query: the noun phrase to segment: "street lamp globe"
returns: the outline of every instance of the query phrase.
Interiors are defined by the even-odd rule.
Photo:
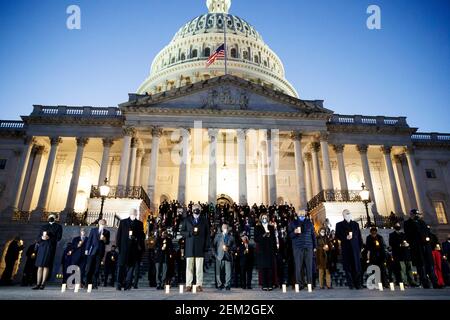
[[[100,195],[102,197],[107,197],[109,194],[110,190],[110,186],[107,184],[108,182],[107,178],[105,178],[104,184],[99,187]]]

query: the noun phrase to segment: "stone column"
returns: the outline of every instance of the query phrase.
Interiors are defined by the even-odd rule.
[[[114,140],[110,138],[104,138],[103,141],[103,152],[101,164],[99,177],[98,182],[98,186],[104,185],[103,184],[107,175],[109,161],[110,151],[112,146],[114,142]]]
[[[181,205],[186,204],[186,194],[187,172],[187,165],[188,161],[189,149],[190,131],[187,129],[183,129],[181,135],[182,135],[181,140],[182,147],[181,152],[180,164],[179,169],[179,177],[178,196],[178,200]]]
[[[134,179],[133,185],[137,187],[141,187],[141,173],[143,158],[145,151],[142,149],[138,149],[136,155],[136,166],[135,170]]]
[[[319,155],[318,155],[320,148],[320,144],[314,141],[311,145],[312,162],[313,166],[313,174],[314,180],[313,197],[314,197],[322,191],[321,176],[320,170]]]
[[[44,157],[48,152],[43,145],[35,145],[31,153],[27,171],[23,184],[22,193],[21,197],[19,201],[19,211],[31,211],[32,202],[35,193],[39,193],[39,189],[36,189],[38,182],[38,177],[40,170],[41,165]]]
[[[78,185],[83,156],[84,149],[89,139],[84,137],[80,137],[76,139],[77,143],[77,147],[75,159],[73,167],[71,180],[68,195],[65,209],[64,213],[68,214],[73,212],[77,194],[78,189]]]
[[[25,179],[25,176],[29,162],[32,149],[35,142],[34,137],[26,137],[24,140],[24,145],[22,148],[19,160],[18,160],[15,178],[12,184],[10,195],[12,196],[11,200],[10,205],[6,208],[4,213],[6,218],[10,218],[9,215],[11,215],[18,210],[18,207],[23,188],[23,184]]]
[[[52,178],[53,170],[59,145],[63,141],[58,137],[51,137],[50,140],[51,147],[48,159],[44,176],[40,194],[37,206],[32,215],[40,215],[46,211],[47,207],[47,201],[49,193],[50,183]]]
[[[376,201],[374,193],[373,185],[371,177],[370,170],[367,153],[368,149],[368,145],[366,145],[360,144],[362,145],[357,145],[357,149],[360,154],[361,161],[362,165],[364,180],[365,185],[369,191],[372,203],[372,211],[377,213],[376,208]]]
[[[271,205],[277,201],[277,195],[276,174],[276,161],[275,157],[276,157],[274,149],[275,149],[274,137],[271,129],[267,129],[267,155],[269,167],[268,168],[269,195],[269,205]]]
[[[128,173],[127,182],[127,187],[133,187],[134,180],[135,174],[136,164],[137,150],[139,142],[136,138],[132,138],[131,142],[130,161]]]
[[[312,157],[311,153],[306,153],[304,154],[305,172],[305,180],[306,185],[307,197],[308,201],[312,199],[314,197],[313,192],[312,184],[313,184],[311,176],[311,163]]]
[[[295,161],[296,175],[299,204],[299,209],[307,209],[307,194],[305,184],[305,173],[303,161],[303,157],[301,145],[302,136],[302,132],[293,132],[291,135],[291,139],[293,139],[294,143]]]
[[[239,187],[238,191],[239,197],[239,204],[243,205],[248,203],[247,194],[247,183],[246,150],[246,140],[247,130],[243,129],[238,129],[237,132],[238,154],[239,178]]]
[[[324,189],[328,190],[332,190],[334,189],[332,177],[332,171],[330,161],[328,145],[328,134],[326,133],[321,133],[320,136],[320,144],[322,152],[322,156],[324,172],[325,172],[324,183]]]
[[[151,202],[152,209],[155,209],[155,195],[156,179],[158,163],[159,149],[160,140],[162,133],[162,129],[155,127],[151,129],[152,137],[152,142],[150,156],[149,178],[148,179],[147,193]]]
[[[381,151],[384,155],[385,164],[388,175],[391,192],[392,200],[394,211],[397,215],[402,213],[402,209],[399,196],[399,192],[396,181],[391,156],[392,147],[390,146],[382,146]]]
[[[337,157],[339,176],[340,184],[340,188],[343,192],[348,190],[348,185],[345,166],[344,158],[343,154],[344,152],[345,146],[341,144],[337,145],[333,145],[334,152],[336,153]]]
[[[418,176],[415,159],[414,154],[412,147],[407,147],[406,149],[405,147],[405,152],[411,177],[412,182],[418,210],[423,214],[425,214],[425,207],[424,202],[419,184]]]
[[[219,130],[217,129],[208,129],[209,143],[209,173],[208,196],[208,202],[211,203],[216,204],[217,198],[217,141]]]
[[[128,127],[123,130],[124,135],[120,166],[119,173],[118,183],[118,187],[125,187],[127,182],[127,172],[128,174],[131,146],[131,141],[135,133],[135,129],[131,127]]]

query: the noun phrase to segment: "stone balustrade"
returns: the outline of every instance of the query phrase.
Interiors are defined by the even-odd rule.
[[[395,117],[373,116],[351,115],[347,115],[333,114],[328,122],[332,124],[355,125],[365,125],[388,126],[392,126],[409,127],[406,121],[406,117]]]
[[[7,130],[12,130],[10,129],[19,130],[24,129],[25,125],[23,121],[5,120],[0,120],[0,130],[4,129]]]
[[[450,142],[450,134],[434,133],[423,133],[419,132],[412,135],[411,138],[414,142]]]
[[[122,115],[121,111],[116,107],[97,107],[85,106],[81,107],[65,106],[51,106],[33,105],[34,109],[30,116],[68,116],[91,117],[118,117]]]

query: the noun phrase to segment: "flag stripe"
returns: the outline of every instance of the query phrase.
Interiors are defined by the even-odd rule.
[[[208,59],[206,65],[207,67],[214,63],[218,58],[224,58],[225,56],[225,44],[220,45],[215,51]]]

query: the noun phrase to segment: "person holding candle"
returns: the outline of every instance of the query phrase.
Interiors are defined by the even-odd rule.
[[[306,218],[306,210],[299,210],[297,213],[297,217],[289,225],[288,232],[292,241],[292,245],[295,268],[296,284],[299,285],[300,290],[304,288],[308,284],[313,284],[313,257],[316,246],[316,240],[314,227],[310,219]],[[302,271],[304,265],[306,273],[306,284],[302,276]]]
[[[130,290],[133,284],[133,275],[134,277],[137,264],[139,265],[142,253],[145,249],[145,236],[143,223],[137,219],[138,213],[136,209],[131,209],[129,218],[123,219],[120,222],[116,237],[116,244],[119,250],[118,272],[117,279],[116,289],[120,291],[123,287],[126,290]],[[136,284],[138,279],[134,279]]]
[[[327,288],[331,290],[331,274],[330,270],[331,258],[330,260],[332,244],[330,239],[327,234],[327,229],[323,226],[319,231],[317,239],[317,248],[316,257],[317,267],[319,271],[319,285],[321,289],[325,289],[324,282],[324,276],[325,278],[325,283]]]
[[[410,246],[403,231],[401,233],[401,226],[399,222],[396,222],[394,226],[394,232],[390,233],[389,238],[389,244],[392,249],[393,269],[397,284],[402,283],[407,284],[412,287],[417,287],[417,284],[414,279],[412,272],[412,268]]]
[[[344,220],[336,224],[336,237],[340,242],[343,259],[343,266],[346,273],[347,284],[350,289],[361,289],[362,285],[361,251],[363,246],[363,243],[359,226],[357,222],[353,221],[351,212],[346,208],[342,213]]]
[[[62,282],[63,284],[67,284],[67,280],[70,275],[71,274],[67,272],[69,266],[73,264],[73,247],[72,242],[67,242],[61,259],[61,263],[63,280]]]
[[[85,254],[86,249],[86,245],[87,239],[86,232],[84,228],[80,228],[80,235],[78,236],[73,238],[72,243],[72,263],[73,265],[77,265],[80,269],[81,275],[81,285],[82,287],[85,283],[85,270],[87,258]]]
[[[216,281],[218,289],[222,290],[223,289],[230,290],[231,288],[232,268],[233,252],[235,248],[235,243],[234,238],[229,232],[229,227],[227,223],[223,223],[221,227],[221,232],[217,233],[215,237],[213,242],[215,254],[216,262]],[[223,283],[221,278],[223,271],[225,275],[225,283]]]
[[[111,275],[111,279],[109,285],[113,287],[114,287],[116,275],[117,264],[118,258],[118,254],[116,249],[116,245],[112,245],[110,251],[106,253],[105,259],[104,262],[104,287],[107,287],[108,283],[109,276]]]
[[[371,265],[375,265],[379,267],[381,272],[381,280],[384,287],[388,289],[388,284],[386,268],[386,250],[384,240],[382,236],[377,233],[377,227],[371,227],[370,232],[366,239],[366,246],[368,258],[367,264]]]
[[[173,249],[172,240],[168,235],[167,231],[165,230],[161,232],[161,236],[157,239],[155,250],[155,274],[156,278],[157,290],[164,290],[164,285],[169,284],[167,282],[168,266],[170,261],[170,257]]]
[[[178,242],[179,245],[176,254],[177,284],[181,284],[186,282],[186,267],[185,246],[185,239],[181,238]]]
[[[106,249],[106,245],[109,245],[110,241],[110,232],[106,228],[106,219],[100,219],[98,227],[91,229],[86,245],[85,255],[87,256],[86,273],[86,280],[87,284],[93,284],[93,289],[98,289],[98,280],[100,272],[101,263],[104,257]]]
[[[35,242],[28,247],[26,253],[27,260],[26,261],[23,273],[22,282],[21,286],[29,286],[35,283],[36,283],[36,276],[37,268],[35,265],[36,256],[37,252],[37,242],[35,239]]]
[[[23,242],[20,238],[20,236],[16,236],[9,244],[5,257],[5,268],[2,275],[0,282],[3,285],[11,285],[12,281],[13,274],[14,268],[19,258],[20,253],[24,248]]]
[[[209,224],[205,217],[201,216],[201,207],[197,204],[192,205],[192,206],[192,212],[193,214],[185,218],[182,224],[180,232],[185,240],[186,271],[186,292],[191,292],[192,289],[194,265],[195,263],[196,277],[196,286],[198,292],[203,292],[203,275],[204,269],[203,267],[205,254],[209,247],[210,235]]]
[[[238,248],[239,259],[240,275],[240,280],[241,288],[243,289],[252,290],[252,278],[254,263],[254,246],[250,243],[248,238],[246,232],[241,232],[241,240],[240,244]]]
[[[61,239],[63,230],[62,226],[56,222],[56,217],[54,214],[50,214],[48,218],[48,223],[41,227],[38,239],[38,247],[35,265],[38,268],[37,273],[37,281],[36,286],[31,289],[36,290],[44,290],[46,282],[52,271],[55,256],[56,252],[57,244]]]
[[[268,215],[264,213],[260,217],[259,221],[256,226],[254,232],[254,238],[257,245],[256,250],[256,254],[257,266],[261,274],[262,290],[267,291],[272,291],[274,282],[273,278],[274,276],[273,270],[274,266],[274,259],[276,248],[276,244],[275,229],[273,225],[269,224]]]

